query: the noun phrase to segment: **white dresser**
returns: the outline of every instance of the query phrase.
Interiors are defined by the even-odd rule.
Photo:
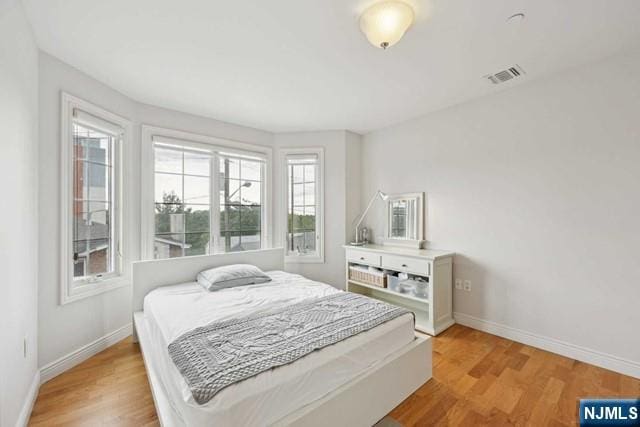
[[[452,305],[452,273],[454,253],[446,251],[422,249],[416,249],[377,245],[351,246],[346,245],[346,290],[382,300],[395,305],[404,307],[414,312],[416,321],[416,329],[435,336],[454,324]],[[421,277],[428,282],[427,291],[424,296],[417,296],[409,291],[405,293],[389,287],[381,287],[355,280],[350,278],[350,266],[370,266]]]

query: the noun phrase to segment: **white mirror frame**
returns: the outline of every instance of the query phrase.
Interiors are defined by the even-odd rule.
[[[424,243],[424,192],[419,192],[417,193],[412,193],[394,194],[390,195],[385,204],[385,236],[384,245],[399,246],[417,248],[421,248]],[[391,203],[400,200],[416,200],[415,207],[416,205],[416,239],[401,239],[391,237],[391,226],[390,213]]]

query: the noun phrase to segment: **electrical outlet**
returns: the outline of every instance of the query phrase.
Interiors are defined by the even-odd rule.
[[[469,280],[464,280],[463,286],[465,291],[470,292],[471,292],[471,281]]]
[[[463,288],[462,285],[462,279],[455,279],[455,288],[459,290],[461,290]]]

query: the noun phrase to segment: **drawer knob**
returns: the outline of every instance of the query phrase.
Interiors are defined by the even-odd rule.
[[[360,260],[364,260],[365,258],[364,257],[360,257]]]
[[[406,268],[407,266],[408,268],[407,264],[402,264],[402,267]]]

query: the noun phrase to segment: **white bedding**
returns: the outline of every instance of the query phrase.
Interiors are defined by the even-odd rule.
[[[281,272],[269,272],[273,282],[208,292],[195,282],[158,288],[148,294],[144,301],[144,314],[154,347],[151,353],[152,362],[160,374],[162,383],[174,409],[186,426],[262,426],[274,423],[296,410],[320,398],[365,371],[377,362],[414,340],[412,315],[407,314],[382,325],[302,358],[293,363],[261,374],[225,388],[205,405],[198,405],[193,399],[186,383],[168,355],[167,345],[183,333],[215,321],[244,316],[251,313],[271,310],[307,299],[342,292],[328,285],[312,281],[298,275]]]

